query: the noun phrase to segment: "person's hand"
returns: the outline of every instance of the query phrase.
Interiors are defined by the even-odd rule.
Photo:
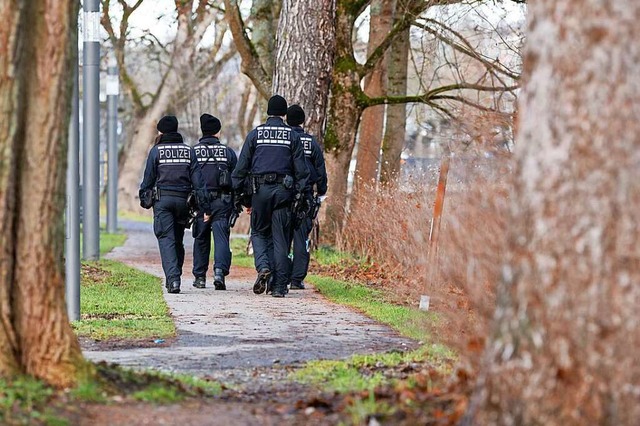
[[[204,220],[205,224],[207,222],[209,222],[210,218],[211,220],[212,215],[209,215],[205,213],[204,216]]]
[[[251,213],[252,208],[250,207],[249,206],[246,210],[247,214],[250,215]]]

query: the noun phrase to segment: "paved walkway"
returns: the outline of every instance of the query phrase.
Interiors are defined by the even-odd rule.
[[[182,280],[182,292],[178,294],[164,294],[177,328],[177,338],[171,344],[154,347],[106,351],[84,350],[85,356],[91,360],[112,362],[131,367],[147,367],[199,375],[218,376],[231,369],[242,370],[249,368],[292,364],[315,359],[339,359],[352,355],[414,348],[415,343],[396,334],[393,330],[347,308],[328,301],[313,288],[302,291],[292,291],[285,299],[253,294],[252,289],[256,271],[245,268],[233,267],[227,282],[227,291],[213,290],[210,267],[206,289],[192,288],[192,238],[188,231],[185,238],[186,258]],[[150,224],[122,221],[120,225],[128,235],[127,243],[108,254],[106,258],[119,261],[159,277],[163,277],[157,243]]]

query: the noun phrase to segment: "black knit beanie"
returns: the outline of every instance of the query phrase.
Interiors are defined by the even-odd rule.
[[[221,128],[221,123],[219,119],[214,116],[205,113],[200,116],[200,122],[201,128],[203,135],[215,135],[220,132]]]
[[[178,119],[174,116],[165,116],[161,118],[157,124],[157,129],[159,132],[164,134],[167,133],[177,132],[178,128]]]
[[[287,113],[287,102],[282,96],[278,95],[274,95],[269,99],[268,104],[267,115],[272,116],[285,116]]]
[[[288,108],[286,118],[287,123],[291,126],[298,126],[303,124],[305,120],[305,114],[303,109],[299,105],[295,104]]]

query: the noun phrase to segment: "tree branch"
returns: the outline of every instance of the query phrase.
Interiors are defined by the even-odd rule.
[[[419,15],[431,5],[433,1],[427,0],[420,0],[418,1],[412,1],[407,4],[400,17],[396,18],[392,28],[385,38],[372,52],[367,59],[365,63],[357,68],[358,75],[362,78],[372,70],[384,55],[387,50],[397,37],[401,33],[412,25]]]
[[[433,100],[442,99],[449,99],[458,100],[456,96],[446,96],[441,94],[450,91],[465,89],[488,92],[510,92],[519,88],[519,86],[501,87],[487,86],[465,83],[457,83],[436,88],[419,95],[399,96],[368,97],[362,93],[361,100],[361,105],[367,107],[384,104],[388,105],[408,103],[428,103]]]
[[[125,53],[126,35],[128,27],[128,20],[131,14],[139,7],[143,0],[139,0],[134,6],[127,6],[125,2],[123,15],[120,26],[120,37],[116,36],[114,29],[111,23],[110,8],[110,0],[102,0],[103,12],[101,18],[101,24],[106,31],[115,51],[115,55],[121,80],[125,90],[129,92],[135,110],[142,112],[145,108],[142,98],[133,79],[127,70],[125,62]],[[125,0],[118,0],[121,4]]]
[[[236,0],[224,0],[225,8],[225,15],[239,54],[241,58],[242,70],[251,80],[263,98],[268,99],[271,93],[272,76],[268,75],[260,62],[257,52],[253,44],[247,35],[240,11]]]
[[[462,46],[454,40],[444,35],[427,25],[418,22],[414,22],[413,25],[433,35],[440,40],[449,45],[456,50],[482,63],[487,69],[494,70],[511,78],[516,81],[519,80],[520,76],[512,72],[501,64],[499,61],[490,61],[485,57],[476,51],[461,34],[439,22],[429,18],[424,18],[425,21],[439,26],[447,31],[451,32],[455,36],[464,44]]]

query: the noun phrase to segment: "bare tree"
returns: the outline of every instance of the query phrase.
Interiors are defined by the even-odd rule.
[[[0,324],[0,377],[10,377],[17,374],[29,374],[61,387],[72,386],[92,369],[84,362],[78,342],[68,322],[64,300],[63,256],[66,153],[72,79],[67,78],[76,58],[78,2],[69,0],[45,1],[15,1],[0,4],[0,42],[2,53],[0,63],[0,170]]]
[[[103,12],[101,22],[108,35],[115,52],[125,92],[132,102],[134,123],[131,137],[126,140],[120,158],[120,174],[118,184],[120,207],[131,210],[137,207],[136,198],[145,156],[154,139],[156,122],[163,114],[176,111],[186,104],[191,96],[206,87],[216,76],[224,64],[235,55],[235,50],[221,51],[226,26],[222,23],[222,11],[205,0],[176,1],[177,29],[175,37],[171,43],[164,44],[150,33],[146,34],[147,41],[157,49],[159,64],[159,84],[148,92],[141,92],[141,81],[135,81],[127,66],[126,55],[128,40],[129,19],[144,1],[138,0],[131,5],[125,0],[116,0],[122,10],[118,32],[112,25],[112,0],[102,0]],[[212,46],[206,49],[198,49],[206,32],[213,23],[217,34]],[[147,75],[144,83],[149,84]]]
[[[512,201],[509,263],[499,287],[498,300],[492,337],[486,347],[486,366],[466,424],[531,425],[536,424],[555,425],[572,424],[635,425],[640,415],[638,400],[639,367],[635,350],[639,346],[640,255],[638,213],[640,205],[640,150],[638,117],[640,113],[640,31],[640,3],[623,1],[571,0],[561,4],[552,0],[539,0],[529,5],[528,38],[525,54],[525,89],[520,98],[520,120],[516,144],[517,174]]]
[[[327,168],[332,180],[329,195],[325,228],[325,236],[330,240],[335,239],[344,225],[347,190],[347,177],[356,135],[362,112],[372,106],[385,104],[422,103],[450,116],[454,115],[442,104],[453,101],[486,109],[488,108],[470,99],[464,94],[469,91],[494,93],[515,90],[517,86],[513,79],[497,78],[497,83],[488,84],[483,81],[466,81],[464,78],[451,84],[423,86],[418,94],[402,96],[387,96],[369,97],[360,88],[360,81],[373,70],[377,63],[381,61],[394,41],[410,27],[422,28],[426,32],[456,45],[456,51],[475,58],[486,67],[488,75],[506,74],[511,75],[511,71],[498,61],[492,62],[475,52],[473,47],[445,37],[440,34],[443,25],[436,20],[420,17],[430,7],[458,3],[459,0],[428,1],[418,0],[410,0],[404,6],[403,13],[397,15],[393,26],[384,39],[368,56],[364,63],[358,63],[354,55],[352,39],[352,32],[355,19],[370,2],[364,0],[357,2],[338,0],[336,24],[336,55],[333,73],[325,142]]]

